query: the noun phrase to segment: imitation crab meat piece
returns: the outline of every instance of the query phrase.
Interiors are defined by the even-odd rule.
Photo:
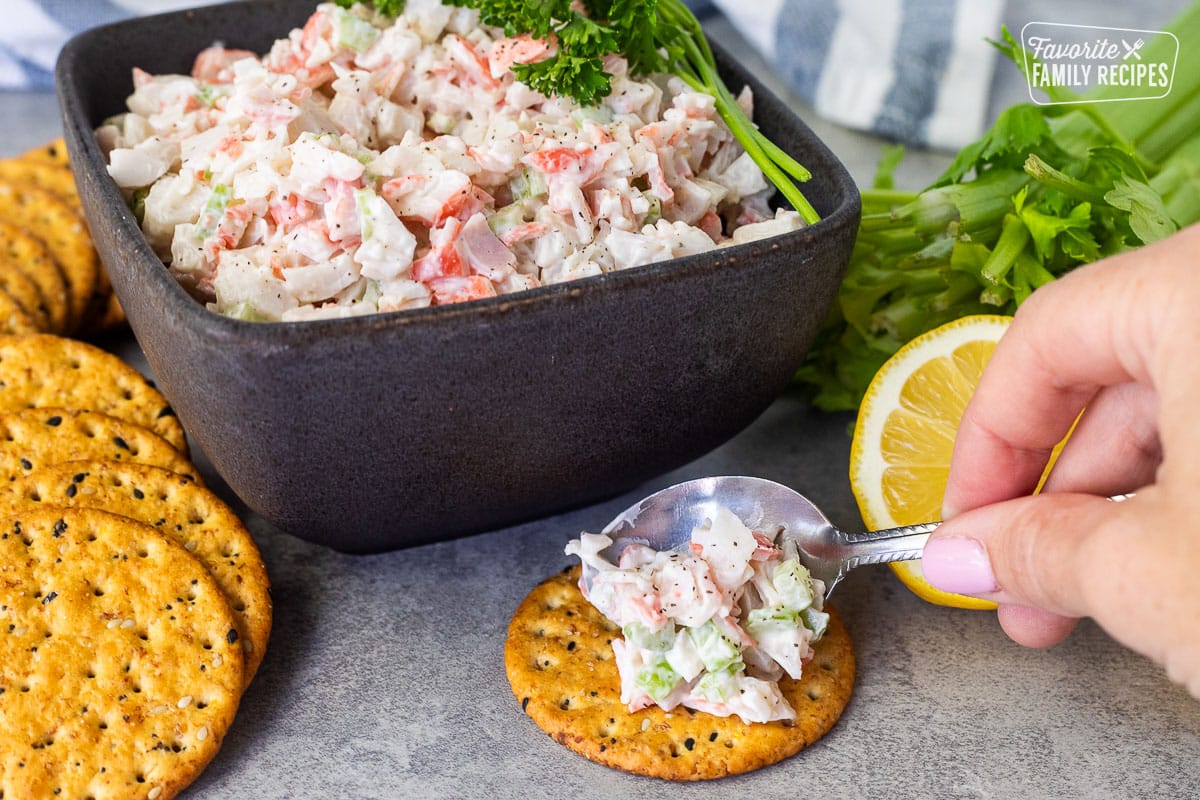
[[[501,282],[516,266],[516,257],[492,231],[483,213],[475,213],[462,228],[460,240],[461,248],[472,270],[495,282]]]
[[[231,82],[234,78],[232,66],[236,62],[246,58],[257,59],[256,54],[248,50],[228,49],[221,46],[213,46],[201,51],[197,56],[194,62],[191,74],[196,79],[210,83],[224,84]]]
[[[500,39],[494,42],[488,56],[490,75],[497,80],[506,74],[515,63],[526,64],[540,61],[549,54],[550,48],[546,41],[524,34],[513,38]]]

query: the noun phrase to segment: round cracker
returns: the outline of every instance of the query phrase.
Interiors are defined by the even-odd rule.
[[[187,477],[163,468],[128,462],[72,462],[43,466],[5,486],[12,509],[45,505],[94,508],[126,516],[150,525],[181,544],[207,567],[230,602],[243,646],[246,684],[250,682],[266,650],[272,622],[272,607],[267,572],[257,545],[239,518],[219,497]]]
[[[38,327],[34,321],[14,298],[6,292],[0,289],[0,333],[21,335],[37,333]]]
[[[41,292],[31,277],[17,264],[0,253],[0,290],[8,294],[34,322],[39,331],[49,331],[51,325]]]
[[[0,414],[0,481],[12,481],[42,466],[73,461],[112,461],[142,463],[161,467],[198,480],[194,466],[169,443],[144,427],[131,422],[95,412],[50,408],[35,408]]]
[[[70,167],[68,152],[64,139],[61,137],[49,143],[31,149],[22,154],[20,158],[47,162],[62,167]]]
[[[69,168],[43,160],[19,158],[0,159],[0,179],[15,185],[29,184],[49,191],[63,200],[77,213],[81,213],[80,201],[73,175]]]
[[[50,321],[50,330],[56,332],[66,332],[69,321],[69,305],[66,280],[61,269],[43,243],[27,230],[13,223],[0,219],[0,257],[14,264],[26,274],[37,286],[45,309]]]
[[[681,708],[668,713],[655,706],[632,714],[620,700],[619,676],[610,643],[621,631],[584,598],[578,587],[578,565],[543,582],[520,604],[511,621],[505,646],[505,667],[512,689],[523,710],[556,741],[597,763],[638,774],[677,781],[712,779],[746,772],[781,761],[818,740],[837,722],[852,693],[855,664],[851,641],[837,613],[826,607],[831,616],[826,634],[814,644],[814,656],[798,681],[786,677],[778,683],[781,691],[797,713],[796,721],[748,724],[735,717],[721,717]]]
[[[147,525],[93,509],[28,509],[0,524],[0,794],[7,798],[70,798],[167,800],[186,787],[215,756],[236,712],[243,684],[242,657],[230,609],[214,580],[186,550]]]
[[[94,411],[134,422],[152,431],[168,441],[181,453],[187,454],[186,436],[179,421],[163,396],[142,374],[111,353],[81,341],[45,334],[24,336],[0,336],[0,412],[37,407],[52,407]]]
[[[16,184],[0,179],[0,216],[20,223],[44,243],[62,270],[67,282],[70,325],[74,326],[82,318],[96,287],[100,268],[98,255],[92,245],[92,241],[82,217],[65,202],[49,191],[30,185]]]

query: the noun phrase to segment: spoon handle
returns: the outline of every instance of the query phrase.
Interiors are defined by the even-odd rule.
[[[919,559],[931,532],[939,526],[941,522],[930,522],[919,524],[859,533],[842,533],[843,543],[843,561],[847,570],[866,564],[878,564]],[[1110,501],[1121,502],[1134,497],[1133,493],[1109,496]]]
[[[844,533],[845,544],[844,559],[847,570],[865,564],[877,564],[918,559],[931,532],[939,526],[939,521],[861,533]]]

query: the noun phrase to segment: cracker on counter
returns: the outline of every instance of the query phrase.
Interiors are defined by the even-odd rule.
[[[243,684],[242,654],[230,609],[213,579],[185,549],[142,523],[93,509],[28,509],[0,523],[0,794],[7,798],[70,798],[168,800],[185,788],[215,756],[236,713]]]
[[[0,180],[16,185],[31,185],[48,191],[66,202],[69,207],[78,214],[82,216],[82,207],[74,177],[67,163],[58,163],[51,158],[26,156],[0,160]],[[82,337],[99,334],[118,328],[124,321],[123,316],[114,317],[112,289],[106,270],[101,265],[96,274],[96,281],[84,312],[76,321],[77,333]]]
[[[744,723],[737,717],[720,717],[680,707],[669,713],[655,706],[631,714],[620,700],[619,676],[610,643],[621,631],[584,598],[578,586],[580,567],[576,565],[537,586],[518,607],[509,626],[504,655],[506,672],[517,700],[533,721],[556,741],[597,763],[637,774],[676,781],[712,779],[743,773],[779,762],[817,741],[833,727],[850,699],[856,666],[850,638],[836,612],[827,607],[831,617],[826,634],[814,644],[814,656],[798,681],[785,677],[778,686],[798,715],[794,723]]]
[[[0,257],[16,266],[37,286],[49,321],[49,332],[64,333],[68,329],[70,310],[66,280],[61,269],[43,243],[26,229],[0,217]]]
[[[39,329],[34,321],[14,298],[6,292],[0,289],[0,333],[21,335],[37,333]]]
[[[165,399],[143,375],[113,354],[81,341],[50,335],[0,336],[0,412],[35,407],[51,407],[93,411],[134,422],[164,438],[183,454],[187,454],[186,436],[181,424]]]
[[[15,185],[28,184],[49,191],[68,203],[77,213],[81,211],[79,196],[73,175],[68,167],[58,165],[45,160],[18,158],[0,159],[0,179]]]
[[[150,525],[181,544],[207,567],[230,602],[244,651],[246,684],[251,680],[265,653],[272,623],[272,606],[266,569],[255,542],[239,518],[221,499],[189,478],[163,468],[128,462],[80,462],[45,465],[6,485],[0,485],[0,504],[15,510],[25,507],[50,506],[94,508],[126,516]]]
[[[49,191],[27,184],[15,184],[0,179],[0,217],[19,223],[42,241],[60,267],[66,279],[69,308],[69,329],[73,329],[83,317],[96,289],[100,267],[99,259],[82,217],[64,201]]]
[[[162,467],[198,480],[197,469],[175,447],[151,431],[135,423],[91,411],[76,411],[45,407],[0,414],[0,482],[12,481],[42,466],[82,460],[132,462]]]
[[[70,163],[67,149],[64,139],[61,137],[49,143],[31,149],[19,156],[24,159],[43,161],[62,167],[69,167]]]
[[[31,319],[39,332],[51,331],[51,323],[40,288],[21,266],[0,253],[0,290],[10,296]]]

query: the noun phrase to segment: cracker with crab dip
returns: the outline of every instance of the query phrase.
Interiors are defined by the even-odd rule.
[[[637,544],[626,547],[616,565],[601,554],[612,541],[605,535],[584,534],[566,548],[594,573],[585,585],[577,568],[549,579],[534,590],[518,609],[510,625],[504,660],[511,685],[525,712],[557,741],[597,762],[636,773],[674,780],[700,780],[741,773],[777,762],[815,742],[835,724],[852,693],[855,664],[851,641],[837,614],[823,605],[823,585],[809,575],[789,543],[749,530],[735,515],[721,508],[705,526],[694,529],[688,552],[659,552]]]

